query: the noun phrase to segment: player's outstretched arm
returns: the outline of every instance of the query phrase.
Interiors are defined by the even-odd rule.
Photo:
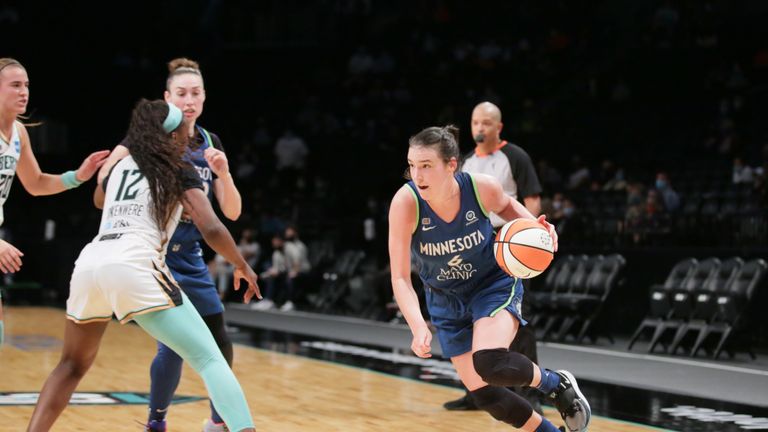
[[[76,187],[90,179],[103,164],[109,154],[109,150],[104,150],[92,153],[85,159],[76,171],[68,171],[60,175],[48,174],[42,172],[32,150],[28,133],[23,125],[20,128],[21,148],[16,172],[24,188],[31,194],[35,196],[56,194]]]
[[[185,210],[189,215],[195,225],[201,233],[206,243],[218,253],[235,266],[234,287],[238,291],[241,278],[246,279],[249,285],[244,297],[246,304],[254,295],[261,299],[260,291],[257,282],[257,275],[248,265],[242,256],[232,236],[216,215],[207,196],[201,189],[194,188],[185,191],[183,202]]]

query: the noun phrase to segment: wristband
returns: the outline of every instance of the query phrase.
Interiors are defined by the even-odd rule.
[[[66,172],[61,175],[61,180],[63,184],[66,189],[72,189],[80,186],[83,182],[78,180],[76,177],[76,171],[71,170]]]

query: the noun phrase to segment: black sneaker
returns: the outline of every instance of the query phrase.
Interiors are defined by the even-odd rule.
[[[475,403],[470,394],[466,393],[463,397],[455,400],[449,401],[443,404],[443,406],[446,410],[455,411],[464,411],[479,410]]]
[[[555,371],[560,377],[560,383],[558,387],[548,395],[559,412],[565,423],[567,432],[586,432],[591,418],[591,409],[585,397],[580,391],[575,378],[570,372],[563,370]]]

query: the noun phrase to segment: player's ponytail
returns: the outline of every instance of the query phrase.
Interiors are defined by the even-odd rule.
[[[182,158],[183,152],[173,140],[172,133],[186,137],[183,122],[178,123],[174,131],[168,132],[164,129],[164,123],[168,117],[169,111],[169,104],[162,100],[149,100],[141,99],[133,110],[131,122],[126,137],[127,145],[142,174],[146,177],[149,184],[152,198],[151,212],[160,230],[164,229],[175,212],[184,192],[181,173],[185,166]]]

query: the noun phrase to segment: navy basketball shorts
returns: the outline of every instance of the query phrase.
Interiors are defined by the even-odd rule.
[[[475,321],[485,317],[492,317],[504,310],[508,311],[523,325],[528,324],[522,317],[521,307],[524,291],[522,280],[509,277],[503,277],[494,281],[480,284],[475,288],[465,292],[457,291],[442,291],[431,288],[425,290],[427,306],[433,324],[436,328],[439,341],[444,357],[450,358],[471,351],[473,334],[473,325]]]
[[[171,243],[166,258],[166,262],[174,278],[201,316],[207,316],[222,313],[224,309],[215,285],[202,256],[202,251],[195,241],[193,246],[187,248],[185,244]]]

